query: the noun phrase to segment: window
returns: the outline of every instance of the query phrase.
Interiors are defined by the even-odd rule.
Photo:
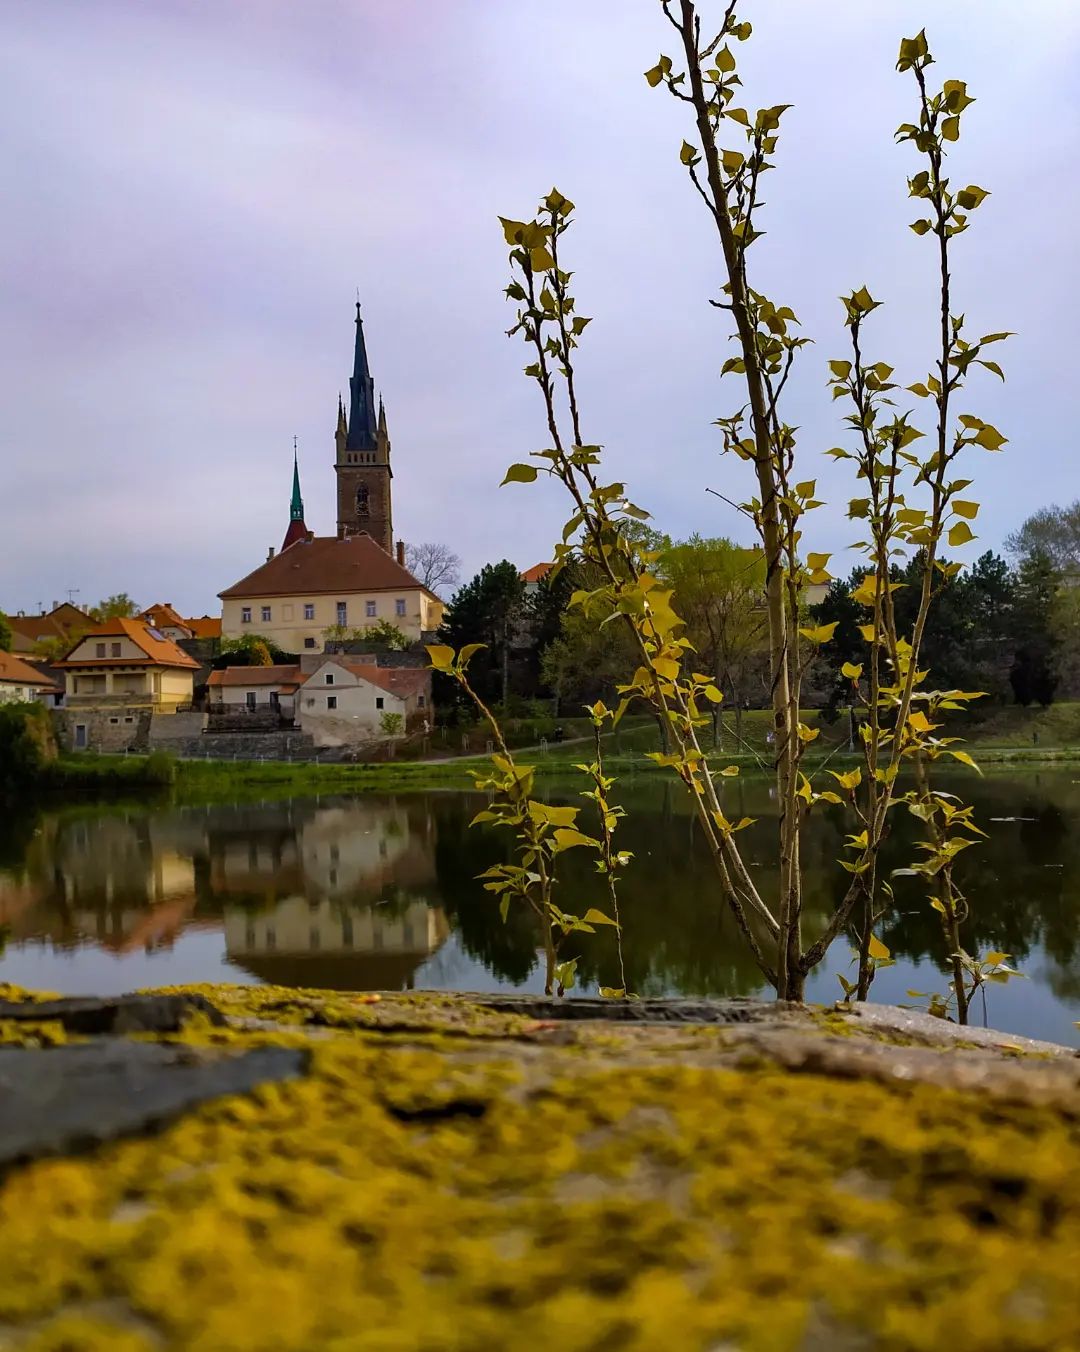
[[[252,616],[251,607],[247,606],[241,608],[241,622],[247,624],[251,622]]]
[[[134,722],[134,718],[130,716],[126,716],[124,719],[124,724],[131,724]]]
[[[248,691],[246,694],[246,707],[253,710],[256,706],[257,700],[257,693],[254,691]]]
[[[344,625],[347,623],[347,602],[339,601],[336,605],[337,624]]]
[[[271,606],[261,606],[261,621],[265,623],[271,620]]]
[[[305,603],[303,609],[303,617],[305,621],[312,621],[315,617],[315,608],[314,603]]]
[[[333,685],[335,679],[333,673],[327,673],[325,676],[325,685]]]
[[[327,696],[327,710],[335,710],[337,707],[337,696]]]
[[[418,707],[423,708],[425,705],[425,698],[424,694],[418,694]]]
[[[356,515],[361,518],[368,517],[370,512],[369,499],[369,490],[367,484],[360,484],[357,489],[356,494]]]
[[[278,691],[271,691],[269,695],[269,702],[272,708],[278,709],[280,706],[280,696]]]
[[[375,600],[368,600],[365,604],[366,618],[375,618],[377,611],[377,604]]]
[[[308,649],[314,649],[316,645],[316,641],[314,637],[306,637],[304,640],[304,647]]]
[[[115,642],[111,644],[111,656],[114,658],[120,658],[122,649],[120,642]]]
[[[384,708],[384,697],[378,696],[375,700],[375,706],[378,711]]]
[[[119,717],[110,717],[109,722],[115,725],[120,723]]]
[[[106,658],[106,645],[103,643],[96,643],[96,658]]]
[[[406,601],[402,597],[395,600],[395,612],[397,617],[405,617],[406,613]]]

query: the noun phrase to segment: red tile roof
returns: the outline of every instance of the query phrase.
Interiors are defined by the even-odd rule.
[[[422,668],[379,667],[375,665],[351,662],[331,657],[327,661],[335,661],[353,674],[403,699],[407,699],[411,695],[426,690],[430,682],[430,670]]]
[[[283,689],[290,687],[294,691],[302,681],[301,668],[297,666],[287,665],[273,666],[233,666],[212,671],[208,680],[208,686],[212,688],[235,687],[249,688],[263,686],[279,686]]]
[[[154,665],[190,669],[197,669],[200,664],[183,651],[172,641],[153,632],[143,621],[117,617],[90,628],[56,666],[61,667]],[[81,658],[76,662],[70,662],[71,653],[82,643],[93,638],[129,638],[145,655],[141,658]]]
[[[33,666],[11,653],[0,650],[0,683],[14,683],[20,685],[32,686],[36,689],[55,691],[61,688]]]
[[[190,628],[189,624],[170,603],[166,602],[149,607],[139,614],[138,618],[153,627],[159,628],[170,627],[177,627]]]
[[[21,638],[30,646],[42,641],[68,637],[71,633],[92,623],[91,617],[69,603],[63,603],[45,615],[29,616],[7,615],[14,636]]]
[[[220,638],[222,634],[222,621],[220,617],[202,616],[204,617],[190,617],[183,620],[184,625],[191,630],[194,637],[200,639]]]
[[[265,562],[253,572],[219,594],[224,599],[272,596],[335,594],[346,596],[360,592],[422,590],[434,600],[438,599],[366,533],[341,539],[334,537],[314,537],[297,542]]]
[[[541,562],[521,573],[521,579],[527,583],[539,582],[545,578],[553,566],[551,562]]]

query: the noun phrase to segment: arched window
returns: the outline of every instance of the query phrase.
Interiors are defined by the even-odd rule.
[[[356,494],[356,512],[358,517],[367,517],[369,514],[369,490],[367,484],[360,484],[357,489]]]

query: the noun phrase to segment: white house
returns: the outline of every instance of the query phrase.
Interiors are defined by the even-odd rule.
[[[431,716],[431,675],[429,669],[412,667],[384,667],[348,661],[347,657],[332,657],[324,660],[306,676],[297,695],[297,720],[302,730],[311,734],[316,744],[322,746],[342,746],[384,735],[388,731],[386,715],[400,715],[400,732]]]
[[[55,702],[54,697],[61,693],[59,685],[44,677],[42,673],[29,663],[9,652],[0,650],[0,703],[15,702],[28,702],[41,699],[51,704]]]
[[[238,666],[211,671],[207,683],[212,707],[222,706],[225,710],[246,708],[250,710],[268,707],[277,708],[286,718],[295,717],[295,695],[304,677],[300,667],[294,665]]]

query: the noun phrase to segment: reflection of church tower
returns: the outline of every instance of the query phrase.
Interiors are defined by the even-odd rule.
[[[350,400],[348,421],[340,397],[336,435],[336,463],[338,519],[337,533],[339,538],[366,532],[389,553],[393,552],[390,449],[385,412],[380,398],[377,419],[374,398],[374,383],[369,370],[360,306],[357,302],[354,370],[350,382]]]

